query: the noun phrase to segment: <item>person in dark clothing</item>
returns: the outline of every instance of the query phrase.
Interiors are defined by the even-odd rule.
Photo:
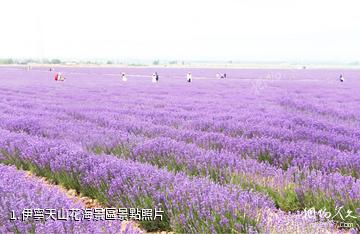
[[[340,82],[344,82],[344,78],[342,74],[341,74],[339,78]]]

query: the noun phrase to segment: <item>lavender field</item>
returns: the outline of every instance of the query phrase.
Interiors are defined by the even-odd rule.
[[[0,233],[100,233],[131,233],[140,231],[116,221],[90,222],[88,226],[82,222],[47,222],[10,220],[11,210],[19,213],[26,208],[79,208],[83,207],[64,195],[62,191],[47,187],[34,179],[25,176],[23,170],[69,189],[75,189],[79,195],[95,199],[104,207],[160,208],[164,211],[162,220],[137,221],[142,231],[170,231],[178,233],[355,233],[360,224],[360,70],[310,69],[299,70],[283,69],[119,68],[78,68],[60,67],[51,72],[47,68],[35,67],[28,71],[20,67],[0,67]],[[67,78],[64,82],[54,82],[54,74],[59,71]],[[155,71],[159,73],[160,83],[152,83],[150,75]],[[215,73],[227,72],[227,79],[215,79]],[[190,71],[193,76],[193,83],[186,83],[186,74]],[[128,82],[121,81],[121,71],[128,75]],[[339,74],[344,74],[345,82],[338,81]]]

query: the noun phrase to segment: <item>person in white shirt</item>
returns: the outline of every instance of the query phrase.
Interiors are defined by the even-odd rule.
[[[218,72],[216,75],[217,80],[218,79],[220,78],[220,74]]]
[[[65,77],[59,72],[58,79],[60,81],[65,81]]]
[[[187,74],[187,82],[192,82],[192,75],[189,71]]]
[[[152,82],[155,83],[157,82],[157,78],[156,73],[153,73],[152,76]]]
[[[121,75],[123,81],[126,82],[127,80],[126,74],[123,72]]]

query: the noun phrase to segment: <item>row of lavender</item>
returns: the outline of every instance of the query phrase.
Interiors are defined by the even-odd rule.
[[[85,220],[81,217],[84,213],[85,209],[84,205],[67,196],[64,192],[43,182],[31,177],[24,172],[20,172],[16,168],[2,165],[0,163],[0,233],[47,233],[51,230],[52,233],[137,233],[138,231],[130,223],[123,225],[122,221],[97,221],[93,219]],[[72,210],[77,217],[72,216],[68,213]],[[61,212],[62,220],[56,218]]]
[[[323,192],[330,198],[337,197],[336,201],[348,204],[359,199],[358,184],[355,179],[336,174],[330,175],[315,170],[311,172],[304,167],[299,171],[296,166],[285,171],[248,159],[243,159],[236,154],[253,156],[257,159],[265,156],[260,152],[269,152],[274,153],[276,148],[271,143],[277,143],[276,147],[282,147],[281,142],[271,139],[261,139],[251,140],[233,139],[222,135],[218,135],[183,131],[179,132],[165,127],[160,127],[148,124],[147,127],[141,124],[134,126],[138,129],[137,134],[150,135],[155,138],[134,138],[126,132],[128,125],[108,124],[109,128],[104,129],[113,139],[106,138],[104,133],[96,138],[96,134],[100,130],[94,126],[85,125],[79,134],[84,134],[87,130],[87,135],[82,135],[81,140],[87,139],[86,145],[92,150],[108,153],[114,153],[135,160],[152,163],[158,166],[174,170],[182,170],[194,175],[210,176],[216,181],[223,183],[238,181],[233,178],[239,177],[243,179],[239,183],[252,187],[265,186],[279,192],[283,196],[275,196],[276,201],[280,207],[286,210],[297,210],[303,201],[294,200],[291,205],[286,202],[288,196],[294,196],[296,185],[308,186],[298,191],[313,192],[318,195],[310,197],[321,198]],[[323,162],[320,168],[326,168],[324,163],[328,162],[334,171],[340,168],[353,168],[348,164],[344,166],[344,163],[356,163],[356,160],[344,161],[346,154],[338,161],[343,163],[335,164],[330,156],[335,152],[326,148],[318,147],[319,153],[315,155],[323,156],[317,162]],[[309,177],[309,182],[316,178],[320,181],[327,181],[332,186],[320,189],[321,193],[314,189],[309,189],[310,185],[303,179]],[[222,144],[228,152],[212,152],[209,143],[216,144],[216,138],[224,139]],[[81,130],[78,124],[74,131],[71,124],[68,129],[63,124],[62,133],[69,138],[73,136],[72,132]],[[308,151],[298,153],[295,158],[301,166],[301,159],[309,159],[308,154],[313,147],[307,147]],[[188,141],[187,139],[202,146],[207,150],[198,149],[195,145],[178,142],[172,139]],[[290,150],[304,149],[303,145],[295,144],[287,144],[294,147]],[[278,157],[287,156],[288,150],[281,154],[273,154]],[[289,194],[282,191],[287,191],[290,184],[293,188]],[[117,131],[111,131],[110,126],[116,127]],[[311,205],[316,199],[308,199]],[[10,121],[6,126],[13,126]],[[258,180],[253,179],[256,173]],[[351,188],[350,192],[343,188]],[[56,124],[62,123],[59,119]],[[55,126],[47,129],[56,129]],[[55,130],[54,134],[60,131]],[[352,194],[350,197],[346,193]],[[276,158],[279,162],[283,161]],[[161,135],[166,137],[157,137]],[[324,204],[320,202],[319,206]]]
[[[253,156],[257,159],[264,157],[263,151],[272,153],[264,156],[278,156],[278,162],[285,161],[281,156],[288,156],[287,151],[300,152],[296,155],[295,160],[306,166],[301,160],[309,160],[308,154],[315,146],[305,148],[304,145],[294,144],[287,144],[294,147],[285,151],[280,142],[272,139],[260,139],[252,140],[234,139],[221,135],[184,131],[179,132],[167,127],[161,127],[154,125],[145,125],[140,122],[132,128],[137,128],[137,134],[149,135],[155,137],[154,139],[143,138],[134,140],[126,131],[130,125],[112,124],[105,124],[110,128],[105,128],[114,139],[110,141],[102,135],[94,138],[99,130],[93,126],[85,125],[81,134],[87,131],[87,135],[82,135],[87,141],[86,143],[90,149],[109,153],[124,154],[125,157],[150,163],[173,170],[182,170],[194,175],[210,176],[216,181],[223,183],[236,182],[248,187],[266,186],[273,195],[273,190],[280,191],[273,196],[277,205],[286,210],[297,210],[307,204],[301,201],[302,196],[291,200],[289,205],[288,197],[293,197],[296,190],[298,194],[312,192],[305,181],[293,178],[306,178],[311,174],[310,181],[322,173],[314,171],[312,173],[304,169],[299,171],[295,167],[284,172],[278,169],[266,166],[266,164],[256,163],[252,160],[244,160],[233,154],[234,153]],[[323,193],[326,193],[329,198],[338,197],[335,201],[341,201],[346,204],[351,204],[358,199],[358,184],[356,180],[335,174],[336,175],[322,175],[319,181],[325,180],[333,186],[319,190]],[[355,164],[357,160],[345,160],[347,155],[338,158],[340,163],[336,164],[332,158],[332,154],[336,156],[341,155],[337,152],[323,147],[318,147],[319,153],[315,154],[323,157],[319,159],[315,158],[317,163],[321,165],[320,170],[328,163],[333,171],[340,169],[352,169],[350,163]],[[195,146],[178,143],[172,139],[188,141],[187,139],[210,150],[221,138],[222,147],[233,153],[222,152],[221,153],[207,152],[199,149]],[[62,128],[63,137],[68,138],[72,136],[71,132],[80,130],[78,123],[75,130],[70,129]],[[315,189],[315,195],[307,199],[310,206],[323,196]],[[283,154],[275,154],[275,146],[284,150]],[[307,185],[306,189],[297,189],[296,184]],[[125,133],[109,131],[114,125],[118,131],[122,130]],[[13,122],[9,121],[5,126],[14,126]],[[155,134],[166,136],[161,138],[155,136]],[[59,120],[56,124],[66,125]],[[348,192],[353,195],[349,196],[343,192]],[[287,191],[290,184],[293,189]],[[352,210],[356,210],[356,206],[351,206]],[[350,192],[343,189],[350,187]],[[328,199],[329,204],[334,199]],[[323,206],[324,202],[316,205]],[[95,129],[94,133],[88,129]],[[55,126],[47,129],[56,129]],[[253,179],[255,174],[258,179]],[[37,131],[43,131],[40,127]],[[53,134],[60,132],[55,130]],[[296,149],[303,149],[303,154],[300,150]],[[264,170],[259,168],[269,168]],[[17,118],[8,118],[15,120]]]
[[[222,121],[221,126],[214,121],[197,121],[184,128],[168,126],[165,118],[155,118],[159,123],[150,123],[132,116],[125,112],[115,113],[103,110],[100,115],[95,110],[85,111],[60,110],[51,110],[48,114],[44,111],[35,111],[27,110],[31,116],[19,118],[10,114],[2,115],[2,126],[12,131],[25,131],[31,134],[68,139],[74,137],[77,142],[82,135],[91,129],[95,130],[86,136],[87,141],[97,135],[110,135],[117,140],[113,133],[109,134],[109,130],[127,132],[138,135],[144,135],[148,137],[156,137],[161,136],[187,142],[192,142],[206,149],[212,149],[220,152],[227,151],[243,156],[268,161],[272,164],[284,168],[292,166],[307,167],[325,172],[334,172],[339,171],[343,174],[353,176],[357,179],[360,166],[360,161],[358,153],[345,152],[326,145],[310,142],[301,138],[309,138],[306,133],[309,128],[305,128],[290,135],[286,129],[271,127],[265,128],[265,122],[263,128],[253,120],[247,120],[252,124],[235,123]],[[358,142],[354,136],[344,136],[340,143],[346,148],[355,149]],[[134,113],[135,116],[147,116],[146,111]],[[17,113],[21,113],[21,108],[12,109]],[[323,134],[320,138],[331,139]],[[258,129],[255,134],[254,128]],[[199,130],[189,130],[193,128]],[[249,135],[253,135],[250,139]]]
[[[101,155],[95,156],[78,151],[58,142],[19,134],[15,134],[1,130],[0,146],[1,150],[0,161],[6,164],[14,164],[23,169],[30,170],[68,188],[73,188],[86,195],[97,198],[107,207],[160,207],[165,211],[163,220],[158,224],[157,228],[161,227],[167,229],[171,227],[178,232],[217,232],[221,233],[240,232],[274,232],[307,230],[309,232],[336,231],[332,223],[318,222],[312,219],[308,219],[301,214],[295,215],[288,215],[276,210],[271,200],[257,193],[245,191],[234,185],[221,186],[213,183],[206,179],[195,178],[191,179],[181,173],[175,174],[144,164],[126,161],[112,157]]]
[[[64,118],[61,113],[66,113],[76,118],[90,120],[109,125],[113,123],[116,116],[127,119],[156,122],[162,124],[176,126],[183,129],[198,129],[203,131],[220,132],[230,136],[259,137],[263,136],[275,138],[284,141],[296,141],[301,140],[315,142],[322,145],[326,145],[342,151],[357,151],[359,148],[359,142],[355,140],[360,136],[360,131],[345,127],[337,126],[333,123],[327,123],[317,122],[303,116],[295,117],[289,114],[279,113],[274,113],[265,115],[260,111],[256,112],[257,114],[245,111],[237,115],[236,118],[229,116],[216,116],[211,117],[205,114],[199,121],[196,117],[190,117],[182,110],[177,110],[177,115],[167,111],[159,111],[155,112],[140,110],[136,110],[136,107],[124,106],[121,110],[114,111],[112,107],[105,108],[103,107],[100,113],[98,109],[87,108],[74,110],[68,108],[51,108],[46,103],[42,104],[47,108],[35,107],[30,104],[21,104],[19,107],[19,102],[14,103],[3,104],[4,110],[12,108],[13,113],[24,112],[34,117],[44,112],[49,111],[49,115],[53,118],[59,117]],[[110,117],[103,116],[106,113]],[[186,122],[183,116],[186,116]]]
[[[194,123],[187,127],[205,127],[215,123],[222,131],[227,132],[227,128],[222,127],[222,123],[231,127],[229,134],[235,134],[256,135],[258,130],[272,122],[277,123],[276,127],[286,128],[296,126],[304,117],[308,118],[291,135],[289,131],[285,133],[285,139],[292,140],[300,139],[319,142],[350,151],[358,149],[358,143],[351,138],[359,136],[359,122],[355,120],[344,121],[335,123],[332,118],[339,117],[340,113],[319,115],[316,111],[314,116],[308,113],[284,112],[283,106],[294,106],[293,101],[288,104],[290,98],[282,99],[283,94],[269,98],[262,104],[258,102],[263,98],[256,98],[248,92],[238,94],[228,91],[234,88],[228,85],[223,87],[228,93],[220,91],[209,85],[200,88],[196,87],[191,90],[186,90],[188,98],[179,99],[175,87],[168,85],[163,88],[144,92],[145,87],[132,86],[125,87],[125,92],[116,93],[117,89],[92,90],[92,87],[82,87],[81,95],[73,95],[77,88],[67,87],[69,90],[62,87],[49,87],[47,93],[38,97],[39,93],[44,91],[44,87],[36,87],[27,92],[23,91],[20,98],[15,91],[3,90],[4,100],[13,107],[20,106],[26,109],[39,109],[38,113],[51,109],[57,112],[71,110],[81,118],[83,110],[90,110],[97,111],[103,118],[105,114],[121,116],[130,113],[137,118],[148,121],[157,121],[162,124],[171,123],[182,126],[186,120]],[[275,133],[275,129],[267,134],[275,137],[280,137],[284,132]],[[161,98],[156,97],[168,96],[169,92],[176,93],[164,102]],[[348,101],[342,97],[340,101],[346,104],[345,112],[350,109]],[[197,95],[202,99],[192,102],[191,97]],[[254,126],[247,126],[246,121],[261,124]],[[83,108],[78,105],[86,99],[88,103]],[[210,95],[206,92],[206,88],[212,89],[214,95]],[[287,124],[281,125],[288,118],[295,119]],[[334,106],[339,100],[330,101],[329,106]],[[245,100],[238,103],[234,103],[234,99]],[[36,103],[32,102],[32,98],[38,98]],[[323,98],[330,99],[325,95],[319,95]],[[300,118],[292,118],[295,113]],[[294,98],[307,98],[306,95]],[[243,88],[238,84],[236,88]],[[231,106],[226,103],[232,101]],[[310,108],[304,110],[309,113]],[[124,96],[119,99],[120,94]],[[279,87],[284,89],[289,87]],[[308,126],[304,129],[304,124]],[[124,87],[115,87],[119,89]],[[310,119],[319,119],[314,121]],[[290,90],[295,92],[298,90]]]
[[[247,119],[248,124],[241,122],[241,125],[235,121],[231,122],[222,121],[220,126],[214,121],[201,120],[192,122],[186,127],[175,127],[167,125],[168,119],[159,117],[154,118],[153,124],[137,117],[147,115],[145,111],[134,113],[135,117],[124,112],[116,113],[103,111],[99,114],[97,110],[85,111],[60,110],[50,111],[47,115],[45,111],[28,112],[29,117],[17,117],[8,113],[1,116],[3,127],[15,131],[26,131],[31,134],[55,137],[69,138],[74,132],[83,130],[85,132],[90,128],[101,126],[104,131],[108,129],[120,130],[139,135],[145,135],[149,137],[162,136],[169,137],[177,140],[195,143],[201,147],[210,148],[220,152],[224,150],[248,157],[258,157],[262,154],[268,154],[265,159],[272,164],[286,169],[290,166],[304,166],[327,172],[339,171],[346,175],[351,175],[357,178],[360,166],[360,155],[356,152],[358,147],[357,132],[350,135],[342,135],[337,133],[315,134],[308,126],[294,131],[276,126],[272,127],[270,123],[255,123],[256,119]],[[15,113],[21,113],[21,108],[12,108]],[[282,119],[271,118],[278,122]],[[335,149],[327,144],[335,145]],[[319,144],[320,141],[329,143]],[[102,117],[105,112],[108,116]]]
[[[179,100],[173,97],[165,102],[161,100],[154,100],[154,97],[166,96],[169,92],[173,92],[178,91],[171,86],[165,87],[166,91],[161,90],[159,93],[154,93],[160,90],[145,92],[140,88],[131,86],[126,88],[126,93],[120,93],[125,96],[122,100],[117,97],[120,95],[115,89],[105,90],[107,93],[101,92],[104,90],[95,90],[90,92],[85,90],[86,98],[89,102],[86,106],[98,109],[97,102],[106,101],[100,109],[105,110],[118,109],[114,102],[118,103],[120,106],[137,108],[146,106],[149,111],[147,117],[151,118],[159,116],[152,116],[153,114],[166,115],[171,119],[173,112],[177,113],[177,110],[182,110],[181,114],[188,119],[196,116],[201,117],[211,106],[212,116],[221,111],[226,112],[225,116],[229,117],[236,121],[236,116],[250,111],[250,109],[245,109],[239,112],[237,108],[253,105],[259,106],[257,99],[248,92],[238,94],[232,93],[226,95],[218,90],[212,90],[215,95],[208,95],[201,89],[196,89],[188,91],[188,96],[194,95],[198,95],[202,98],[205,98],[210,103],[224,104],[225,102],[232,101],[236,98],[241,100],[245,99],[245,102],[231,103],[233,106],[225,105],[206,105],[204,101],[200,100],[196,102],[189,104],[190,97],[183,100]],[[71,94],[76,90],[58,89],[53,90],[54,87],[49,87],[45,96],[41,96],[42,100],[39,104],[52,105],[50,104],[66,103],[67,107],[71,107],[73,103],[66,102],[75,102],[84,100],[84,96],[75,96]],[[26,99],[37,95],[40,91],[44,92],[46,89],[38,87],[28,92],[22,91],[22,102],[20,103],[13,99],[9,99],[10,103],[16,105],[23,105],[32,108],[37,106]],[[290,106],[296,109],[296,106],[293,100],[287,97],[283,100],[282,95],[271,97],[270,101],[278,98],[281,106]],[[309,108],[301,107],[297,108],[312,113],[311,109],[317,109],[311,106],[309,99],[308,102],[301,102]],[[2,89],[2,94],[7,96],[18,94],[8,89]],[[338,117],[342,114],[336,111],[327,114],[333,118]],[[271,112],[267,112],[268,117],[275,117],[280,114],[285,114],[278,111],[272,116],[270,116]],[[341,106],[350,104],[342,97],[341,102]],[[329,103],[331,107],[336,104],[339,100],[334,100]],[[321,98],[329,99],[329,96],[321,95]],[[316,110],[315,117],[321,117]],[[305,96],[294,97],[299,98],[309,98]],[[352,109],[347,107],[343,111],[347,111]],[[225,85],[226,91],[231,87]],[[102,95],[99,101],[98,92]],[[76,111],[80,107],[74,105]],[[144,94],[135,96],[139,92]],[[350,119],[354,114],[346,117]],[[215,88],[210,86],[204,88]],[[343,123],[336,123],[337,126]],[[154,111],[152,108],[157,107]],[[327,111],[322,114],[326,115]],[[260,106],[262,108],[267,105]],[[286,115],[282,117],[290,117]],[[297,90],[290,90],[295,92]]]

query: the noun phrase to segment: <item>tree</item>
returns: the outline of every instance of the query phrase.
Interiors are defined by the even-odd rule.
[[[9,58],[10,59],[0,59],[0,64],[13,64],[14,63],[13,59]]]
[[[42,63],[45,64],[50,64],[50,60],[46,58],[44,59],[42,59]]]
[[[154,60],[153,63],[153,65],[159,65],[160,61],[158,60]]]
[[[61,60],[59,59],[52,59],[51,62],[53,64],[61,64]]]

